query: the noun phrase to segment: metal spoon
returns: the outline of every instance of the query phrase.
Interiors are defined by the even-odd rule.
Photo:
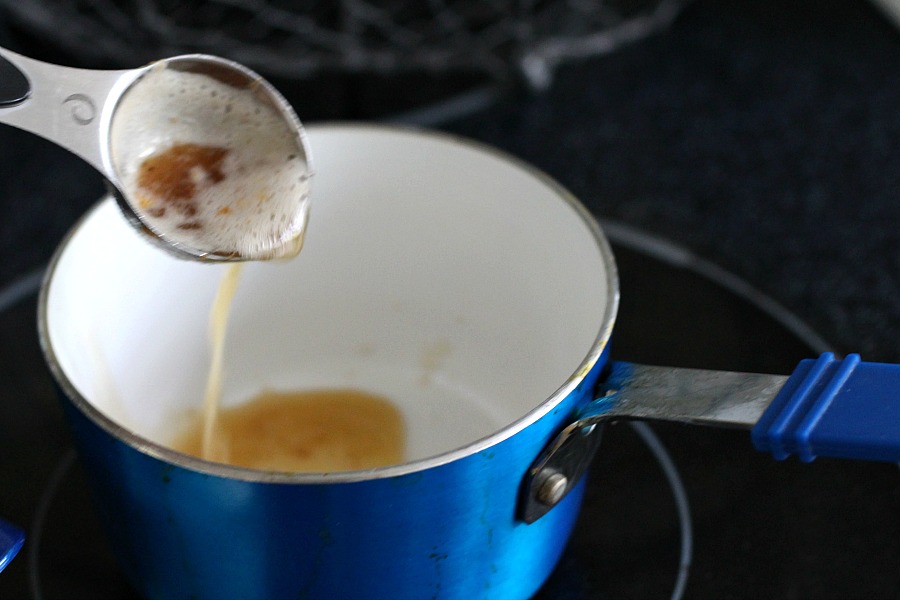
[[[274,258],[298,253],[307,219],[309,155],[304,131],[291,106],[269,83],[244,66],[221,58],[204,55],[186,55],[162,60],[138,69],[105,71],[70,68],[45,63],[0,48],[0,122],[40,135],[81,157],[106,176],[121,209],[135,227],[179,257],[202,260],[237,261]],[[185,101],[184,91],[160,84],[165,76],[188,84],[190,100]],[[234,132],[254,114],[260,119],[254,131]],[[277,177],[289,179],[289,184],[273,185],[266,168],[278,169]],[[275,146],[282,154],[259,158]],[[235,106],[251,116],[232,117]],[[158,159],[148,171],[150,157]]]

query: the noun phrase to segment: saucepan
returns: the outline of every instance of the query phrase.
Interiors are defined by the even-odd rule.
[[[898,374],[894,367],[826,356],[800,365],[792,377],[679,370],[609,360],[619,296],[615,259],[597,222],[569,192],[537,169],[492,148],[447,134],[389,126],[322,124],[308,130],[314,163],[313,206],[304,251],[293,261],[246,264],[234,302],[225,347],[222,405],[236,405],[261,389],[359,389],[388,398],[403,416],[405,456],[399,464],[337,472],[297,473],[254,469],[205,460],[172,449],[172,439],[202,401],[210,354],[207,326],[210,308],[225,267],[178,260],[150,246],[126,224],[111,199],[104,199],[80,221],[62,243],[47,273],[39,301],[40,339],[96,499],[97,510],[122,568],[138,592],[148,598],[527,598],[536,592],[554,568],[573,528],[585,490],[584,472],[598,446],[603,423],[615,419],[662,419],[751,428],[758,449],[809,460],[818,455],[900,461]]]

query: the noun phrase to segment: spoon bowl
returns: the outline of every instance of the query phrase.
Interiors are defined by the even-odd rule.
[[[182,258],[213,261],[261,260],[294,255],[300,250],[307,219],[310,170],[308,145],[302,125],[288,102],[264,78],[238,63],[210,55],[185,55],[161,60],[137,69],[110,71],[78,69],[48,64],[0,48],[0,62],[5,70],[16,69],[28,83],[17,87],[0,85],[0,122],[38,134],[82,157],[105,175],[125,217],[151,241]]]

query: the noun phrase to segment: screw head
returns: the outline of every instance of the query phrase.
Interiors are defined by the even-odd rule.
[[[568,485],[568,478],[560,472],[555,472],[548,475],[541,484],[537,492],[536,497],[538,501],[547,506],[554,506],[563,499],[566,493]]]

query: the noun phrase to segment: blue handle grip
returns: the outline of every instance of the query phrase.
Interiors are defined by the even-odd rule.
[[[751,431],[753,443],[758,450],[770,452],[779,460],[796,453],[804,462],[810,462],[818,456],[896,462],[900,462],[900,365],[861,362],[859,355],[849,355],[841,361],[828,352],[816,360],[810,359],[801,362]]]
[[[23,531],[9,523],[0,519],[0,571],[2,571],[18,552],[24,543],[25,536]]]

